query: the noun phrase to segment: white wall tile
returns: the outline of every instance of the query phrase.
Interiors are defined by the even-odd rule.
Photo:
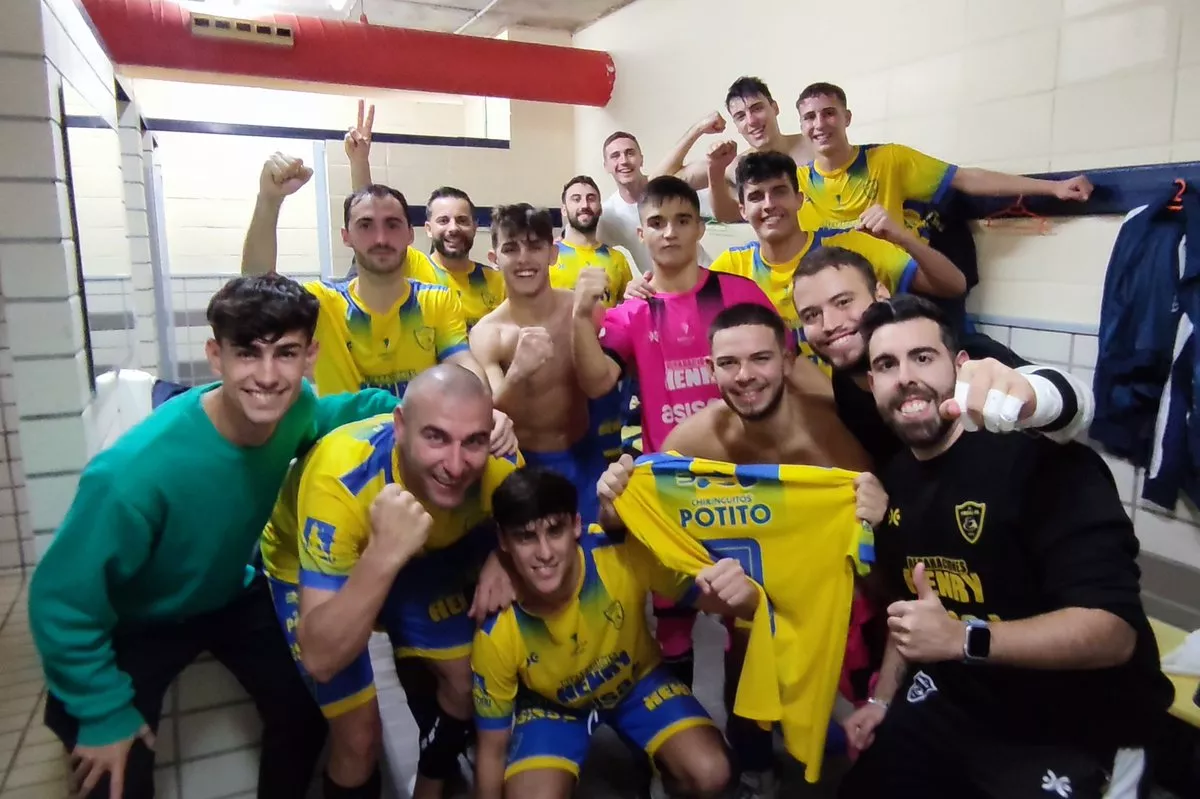
[[[25,454],[24,467],[26,473],[34,475],[60,472],[79,471],[85,466],[90,456],[88,451],[85,424],[82,416],[72,416],[67,418],[27,419],[21,424],[21,438]]]
[[[0,239],[10,238],[25,239],[66,239],[72,237],[66,188],[64,183],[7,182],[0,180]]]
[[[1074,335],[1072,339],[1072,365],[1094,368],[1098,355],[1098,337],[1091,335]]]
[[[1053,94],[1047,92],[963,107],[960,111],[958,149],[960,162],[970,163],[987,158],[1026,158],[1049,153],[1051,148],[1053,103]]]
[[[1200,65],[1179,69],[1173,136],[1174,140],[1200,140]]]
[[[61,116],[57,96],[51,92],[47,79],[47,64],[43,58],[0,56],[0,73],[6,77],[0,83],[0,105],[6,116],[57,120]]]
[[[1200,4],[1193,2],[1184,2],[1180,42],[1179,61],[1181,66],[1187,66],[1200,64]]]
[[[261,720],[253,703],[247,702],[236,705],[207,711],[184,714],[180,719],[179,747],[181,760],[186,761],[232,749],[253,746],[257,744],[261,735]]]
[[[155,799],[179,799],[178,784],[178,768],[173,766],[155,768]],[[156,763],[166,763],[171,761],[164,761],[162,749],[156,749]],[[156,742],[161,744],[162,736],[161,731]]]
[[[1063,0],[1063,15],[1068,18],[1082,16],[1125,4],[1131,4],[1131,0]]]
[[[966,0],[967,10],[967,34],[971,42],[1002,37],[1037,28],[1056,28],[1062,13],[1062,0],[1008,0],[998,3],[993,0]]]
[[[36,530],[59,528],[66,516],[78,485],[78,475],[63,475],[65,476],[43,477],[31,476],[27,479],[26,492],[30,505],[31,522]]]
[[[185,763],[181,766],[183,787],[181,799],[220,799],[240,792],[253,790],[257,784],[258,770],[258,749],[245,749]]]
[[[0,241],[0,288],[7,299],[65,298],[78,293],[78,276],[73,240],[64,239],[57,242],[37,243],[17,243]]]
[[[1054,27],[1043,27],[970,48],[965,54],[966,80],[965,100],[969,103],[980,103],[990,100],[1051,91],[1055,85],[1055,73],[1058,56],[1058,30]]]
[[[1101,79],[1137,67],[1158,66],[1173,66],[1175,47],[1178,40],[1178,15],[1165,3],[1143,2],[1134,7],[1107,14],[1074,20],[1063,26],[1058,64],[1058,80],[1061,85]]]
[[[225,668],[215,661],[192,664],[183,674],[178,682],[179,698],[179,707],[181,711],[199,710],[237,701],[246,698],[245,690]]]
[[[1115,167],[1165,163],[1171,160],[1171,146],[1166,144],[1158,146],[1127,148],[1085,153],[1056,153],[1051,157],[1050,166],[1051,171],[1082,171]]]
[[[37,414],[42,415],[76,413],[81,413],[90,401],[91,389],[88,379],[85,355],[82,351],[70,358],[18,361],[14,363],[14,379],[17,404],[22,413],[28,415]]]
[[[1038,363],[1047,363],[1064,365],[1070,363],[1071,345],[1071,338],[1070,334],[1020,328],[1013,328],[1009,346],[1014,352],[1031,361]]]
[[[37,179],[53,180],[62,179],[65,174],[61,136],[61,129],[58,124],[49,120],[13,120],[0,122],[0,141],[4,141],[4,147],[0,149],[0,178]]]
[[[1115,77],[1058,89],[1055,100],[1053,145],[1055,152],[1090,152],[1169,143],[1171,135],[1171,117],[1174,100],[1174,70]],[[1116,109],[1137,109],[1132,113],[1117,113]]]
[[[40,57],[43,51],[42,44],[43,39],[41,23],[41,11],[39,2],[19,1],[4,4],[4,24],[0,26],[0,52],[26,54]]]
[[[1200,527],[1170,517],[1141,506],[1137,509],[1135,528],[1144,551],[1193,567],[1200,568]]]
[[[22,331],[10,343],[10,348],[15,358],[71,355],[83,348],[86,342],[83,326],[83,316],[80,297],[76,295],[63,300],[49,301],[10,301],[7,306],[8,321],[12,329]]]

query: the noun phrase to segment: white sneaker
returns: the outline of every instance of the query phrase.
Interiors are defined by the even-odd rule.
[[[778,787],[778,780],[773,771],[743,771],[733,794],[736,799],[777,799]]]

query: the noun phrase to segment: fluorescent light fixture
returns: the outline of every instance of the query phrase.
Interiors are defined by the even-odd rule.
[[[340,13],[345,11],[347,7],[353,0],[328,0],[329,7],[334,11]]]

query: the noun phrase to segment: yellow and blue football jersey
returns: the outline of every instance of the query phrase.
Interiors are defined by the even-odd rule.
[[[734,706],[737,715],[762,722],[780,722],[788,752],[806,765],[806,780],[819,780],[826,733],[834,702],[847,635],[855,572],[874,560],[873,535],[857,518],[853,471],[790,465],[758,465],[746,466],[658,453],[638,458],[628,486],[614,504],[623,522],[666,568],[694,576],[720,558],[733,557],[766,593],[750,626],[750,640]]]
[[[957,167],[902,145],[889,143],[857,146],[850,162],[828,173],[823,172],[812,162],[798,168],[799,188],[806,198],[799,215],[802,228],[809,231],[851,229],[863,213],[872,205],[881,204],[893,218],[904,221],[910,228],[920,229],[920,206],[938,203],[949,189]]]
[[[573,245],[560,241],[558,245],[558,256],[550,271],[551,286],[557,289],[573,290],[581,271],[590,267],[603,267],[609,278],[609,286],[602,299],[603,306],[611,309],[622,302],[627,284],[632,280],[632,272],[628,262],[623,253],[604,244],[594,248],[578,245]]]
[[[437,283],[451,287],[457,291],[468,332],[485,316],[501,304],[506,299],[506,288],[502,274],[499,270],[474,261],[471,271],[463,272],[449,270],[435,263],[432,265]]]
[[[343,426],[324,437],[311,451],[299,483],[296,518],[300,522],[299,555],[302,585],[310,577],[324,587],[337,588],[346,580],[371,537],[370,505],[386,484],[404,485],[392,415],[385,415]],[[429,552],[449,548],[478,526],[490,523],[492,494],[501,481],[523,462],[519,455],[512,459],[489,456],[483,476],[459,507],[453,509],[425,508],[434,520],[424,551]]]
[[[320,347],[314,369],[314,381],[321,396],[354,392],[367,388],[382,388],[401,398],[408,384],[420,372],[458,353],[468,351],[467,333],[462,307],[455,290],[447,286],[408,279],[408,291],[389,309],[378,314],[369,311],[358,296],[356,278],[349,281],[313,281],[304,286],[321,302],[315,338]]]
[[[626,697],[634,685],[660,663],[661,653],[649,630],[644,611],[647,593],[652,590],[670,598],[685,600],[695,587],[685,575],[667,570],[635,539],[614,540],[594,525],[581,539],[576,555],[580,563],[579,587],[570,604],[551,617],[534,616],[515,604],[488,619],[477,633],[472,648],[472,664],[475,675],[474,697],[477,721],[481,729],[509,729],[519,688],[535,693],[551,705],[566,709],[612,709]]]

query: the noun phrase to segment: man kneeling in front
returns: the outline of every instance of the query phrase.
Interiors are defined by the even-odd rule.
[[[672,795],[709,797],[719,795],[729,781],[730,767],[721,735],[690,689],[661,665],[661,653],[648,629],[644,611],[649,590],[710,612],[751,618],[758,602],[758,592],[735,559],[723,559],[692,579],[665,569],[637,539],[594,526],[583,534],[574,483],[552,471],[526,467],[507,477],[492,496],[501,549],[511,557],[519,602],[489,618],[477,633],[472,652],[478,743],[476,755],[476,798],[571,797],[595,725],[605,723],[653,757]]]
[[[879,475],[891,500],[884,527],[876,533],[876,571],[894,602],[888,607],[889,640],[875,696],[845,722],[852,744],[865,751],[841,785],[842,799],[926,797],[932,790],[970,799],[1134,799],[1146,785],[1143,750],[1173,697],[1171,686],[1160,672],[1156,645],[1139,597],[1138,543],[1107,466],[1095,452],[1080,443],[1057,444],[1042,436],[965,432],[960,418],[948,418],[960,366],[966,359],[941,312],[925,300],[907,295],[870,306],[859,326],[867,347],[871,388],[880,413],[906,446]]]

